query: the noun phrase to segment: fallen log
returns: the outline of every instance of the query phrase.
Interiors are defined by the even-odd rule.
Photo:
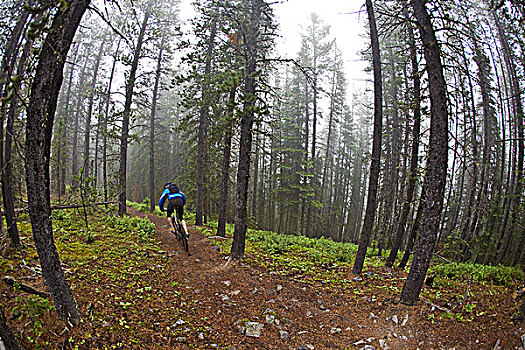
[[[109,202],[102,202],[90,203],[74,205],[61,205],[53,206],[52,205],[51,210],[70,209],[73,209],[86,207],[91,206],[105,205],[112,204],[116,204],[120,203],[116,201],[111,201]]]
[[[221,239],[225,240],[228,239],[232,239],[232,237],[215,236],[210,236],[212,237],[208,237],[208,239]]]
[[[20,282],[15,280],[13,277],[9,276],[4,276],[2,280],[8,285],[14,287],[16,283],[22,291],[32,294],[37,295],[44,298],[48,298],[50,297],[49,293],[39,291],[28,285],[26,285]]]

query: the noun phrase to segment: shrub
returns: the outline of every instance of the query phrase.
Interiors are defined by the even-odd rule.
[[[155,236],[155,225],[147,219],[136,217],[127,216],[121,217],[115,216],[111,216],[106,218],[106,224],[107,224],[113,227],[120,233],[124,233],[131,232],[138,235],[141,241],[147,241]]]
[[[253,230],[249,230],[249,233],[246,238],[253,243],[258,244],[260,248],[271,255],[282,254],[290,252],[304,252],[314,260],[318,262],[330,261],[341,262],[349,262],[354,258],[356,250],[356,246],[352,244],[335,242],[330,239],[320,238],[318,239],[301,236],[280,234],[268,231]]]
[[[469,263],[454,263],[440,264],[436,265],[431,269],[438,277],[456,279],[471,279],[480,282],[488,282],[500,285],[506,286],[511,284],[515,281],[523,280],[525,278],[525,274],[522,270],[512,267],[498,265],[500,266],[492,266]]]
[[[150,207],[150,199],[147,197],[140,203],[128,201],[127,200],[126,205],[134,209],[144,213],[149,213]]]

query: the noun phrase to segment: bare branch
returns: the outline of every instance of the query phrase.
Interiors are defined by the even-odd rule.
[[[96,14],[110,27],[112,31],[116,34],[122,39],[131,47],[133,46],[130,42],[127,37],[122,34],[118,29],[114,27],[112,23],[105,17],[103,13],[101,13],[99,9],[95,7],[89,6],[88,9],[92,11]]]

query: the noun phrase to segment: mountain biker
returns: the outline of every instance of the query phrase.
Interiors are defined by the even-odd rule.
[[[164,204],[167,198],[168,199],[167,212],[167,218],[173,233],[175,232],[175,228],[174,223],[171,216],[175,210],[177,217],[179,221],[180,221],[187,236],[189,236],[186,224],[183,218],[184,208],[185,203],[186,205],[186,197],[184,193],[179,189],[177,185],[169,182],[164,185],[164,190],[161,195],[159,201],[159,207],[161,211],[164,211]]]

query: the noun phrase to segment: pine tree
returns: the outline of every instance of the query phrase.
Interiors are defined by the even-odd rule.
[[[425,49],[424,54],[427,65],[427,70],[429,77],[429,85],[431,105],[431,119],[430,140],[427,170],[424,184],[425,200],[420,236],[410,271],[401,293],[401,302],[408,304],[414,304],[418,299],[430,262],[437,234],[436,227],[439,227],[443,203],[447,169],[448,139],[448,117],[446,91],[446,85],[444,77],[440,51],[430,17],[423,1],[417,0],[412,0],[411,4],[417,21],[423,45]]]
[[[26,145],[26,179],[33,236],[40,261],[45,282],[49,287],[59,316],[64,320],[72,324],[79,323],[81,316],[79,310],[65,278],[54,243],[52,232],[53,232],[50,214],[49,165],[51,137],[54,117],[59,92],[63,77],[63,69],[70,46],[81,19],[89,4],[89,0],[73,0],[57,10],[50,28],[40,51],[35,77],[31,89],[31,95],[27,112]]]
[[[361,274],[372,230],[376,208],[377,193],[381,148],[382,112],[382,82],[381,63],[378,37],[373,6],[371,0],[367,0],[366,4],[370,28],[370,33],[372,44],[373,67],[374,73],[374,130],[373,145],[368,192],[366,211],[357,254],[355,260],[352,272],[356,274]]]

